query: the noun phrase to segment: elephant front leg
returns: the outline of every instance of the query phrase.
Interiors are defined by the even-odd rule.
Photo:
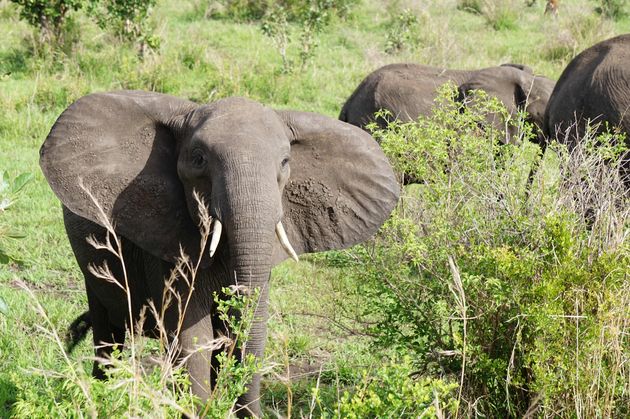
[[[185,363],[191,380],[191,390],[200,400],[202,406],[205,405],[212,392],[212,359],[214,340],[211,315],[207,315],[194,323],[183,329],[179,336],[182,351],[181,357],[185,359]]]
[[[98,299],[88,285],[87,290],[88,302],[93,333],[93,342],[95,350],[95,359],[93,365],[92,376],[101,380],[106,378],[105,367],[103,361],[109,359],[115,347],[122,352],[124,345],[126,332],[124,327],[119,327],[111,323],[108,311]]]
[[[262,363],[263,359],[267,336],[268,303],[269,295],[269,286],[264,286],[258,291],[260,292],[258,300],[255,306],[254,317],[249,331],[248,338],[243,351],[243,356],[252,355],[256,357],[258,363]],[[239,417],[261,417],[262,413],[260,399],[261,374],[255,373],[247,387],[247,391],[238,399],[236,412]]]

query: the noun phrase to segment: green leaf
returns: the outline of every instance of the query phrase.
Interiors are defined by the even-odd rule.
[[[18,232],[13,231],[9,231],[3,234],[3,236],[7,238],[17,239],[21,239],[26,238],[26,235],[23,234]]]
[[[15,178],[13,182],[12,189],[12,193],[18,193],[24,186],[30,182],[33,178],[34,177],[32,173],[22,173]]]

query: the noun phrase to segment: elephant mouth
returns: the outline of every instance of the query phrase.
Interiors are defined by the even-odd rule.
[[[290,242],[281,221],[278,221],[275,227],[275,233],[282,247],[291,258],[297,262],[299,261],[298,256]],[[221,221],[217,218],[215,218],[212,223],[212,229],[211,238],[208,251],[211,259],[213,257],[218,247],[223,229]]]

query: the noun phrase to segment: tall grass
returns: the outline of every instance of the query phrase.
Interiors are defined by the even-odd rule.
[[[121,241],[109,219],[87,187],[81,186],[99,210],[99,221],[108,231],[103,239],[88,236],[87,243],[96,249],[111,253],[121,264],[123,278],[116,278],[107,264],[88,267],[93,276],[123,290],[126,300],[128,341],[122,351],[114,345],[112,356],[93,358],[106,370],[107,380],[100,382],[88,377],[80,364],[76,364],[66,351],[59,333],[35,295],[23,281],[18,285],[27,292],[35,310],[44,322],[38,329],[55,347],[64,362],[62,369],[52,370],[33,369],[32,373],[46,377],[45,392],[54,393],[62,391],[63,397],[57,397],[45,415],[62,416],[70,412],[90,416],[171,417],[177,415],[224,418],[235,414],[237,398],[245,392],[247,383],[257,368],[255,360],[236,351],[243,351],[257,300],[255,291],[236,286],[224,289],[226,296],[213,295],[214,303],[230,334],[201,342],[184,353],[179,345],[179,338],[199,270],[200,254],[195,264],[185,253],[181,255],[165,284],[163,298],[159,305],[151,300],[137,319],[134,314],[130,284],[126,273]],[[199,351],[219,351],[220,369],[216,372],[216,382],[206,402],[202,403],[190,392],[190,382],[184,367],[187,359]],[[202,200],[195,192],[194,196],[198,205],[201,239],[200,248],[204,249],[210,235],[212,220]],[[38,398],[33,400],[20,400],[13,407],[15,414],[24,417],[38,417],[41,413],[43,399]],[[158,341],[154,343],[139,337],[148,316],[156,320]],[[165,321],[166,311],[172,306],[177,309],[178,321],[175,330],[167,330]],[[187,291],[183,294],[176,291],[175,282],[185,283]],[[237,318],[232,315],[235,309],[243,314]],[[101,347],[114,344],[96,342]]]

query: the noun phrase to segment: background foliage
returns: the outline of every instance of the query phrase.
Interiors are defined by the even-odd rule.
[[[524,183],[538,149],[525,141],[530,130],[516,119],[523,145],[498,148],[495,140],[500,133],[484,130],[476,112],[458,113],[445,90],[441,109],[431,118],[376,134],[398,171],[412,173],[424,183],[406,188],[401,204],[375,240],[354,249],[303,258],[299,264],[286,262],[273,270],[269,343],[262,369],[266,415],[339,417],[392,416],[519,416],[622,417],[628,415],[630,287],[628,283],[627,203],[616,188],[615,174],[589,146],[576,155],[556,146],[547,156],[529,194]],[[386,63],[409,61],[453,68],[476,68],[508,62],[527,64],[548,77],[557,78],[570,59],[585,48],[629,28],[626,3],[579,0],[561,3],[558,18],[543,15],[544,2],[463,1],[273,0],[262,2],[239,0],[68,2],[4,1],[0,1],[0,171],[13,180],[21,173],[34,173],[14,205],[0,215],[2,225],[25,236],[22,240],[1,240],[2,251],[23,263],[0,264],[0,297],[8,308],[0,316],[0,416],[36,417],[69,409],[169,416],[191,405],[184,374],[157,369],[131,369],[129,352],[120,354],[113,379],[103,384],[89,380],[91,345],[85,342],[70,356],[54,340],[86,306],[82,280],[64,233],[59,205],[38,168],[38,149],[58,115],[73,101],[89,92],[118,89],[147,89],[205,102],[233,95],[247,96],[275,107],[317,112],[336,117],[346,98],[367,73]],[[225,369],[232,376],[216,411],[225,412],[254,366],[231,367]],[[38,9],[39,5],[73,4],[50,35],[41,24],[41,13],[59,13],[61,9]],[[138,341],[138,355],[161,354],[154,341]],[[134,399],[117,397],[127,392],[131,377],[136,377]],[[607,144],[606,139],[587,139],[586,144]],[[602,154],[618,152],[606,146]],[[96,7],[103,19],[94,18]]]

